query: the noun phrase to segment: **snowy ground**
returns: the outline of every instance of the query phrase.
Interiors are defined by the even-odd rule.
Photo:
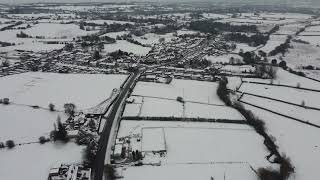
[[[104,50],[106,53],[110,53],[118,50],[127,51],[125,52],[133,53],[139,55],[145,55],[152,49],[149,47],[145,47],[131,43],[125,40],[117,40],[117,42],[112,44],[105,44],[104,46]]]
[[[318,101],[320,98],[320,93],[311,91],[297,89],[295,88],[282,87],[278,86],[274,86],[258,84],[247,83],[243,83],[239,91],[243,92],[247,92],[252,94],[259,95],[276,99],[296,104],[301,105],[303,100],[307,106],[319,108],[320,108],[319,102]]]
[[[279,147],[281,153],[285,153],[287,156],[291,158],[292,162],[295,167],[295,173],[289,180],[302,179],[313,179],[320,176],[317,167],[320,162],[320,145],[318,139],[320,135],[319,129],[308,125],[297,122],[287,118],[282,117],[254,107],[247,105],[245,107],[251,110],[266,123],[267,133],[268,133],[276,138],[276,143]]]
[[[199,103],[186,102],[184,105],[174,99],[171,100],[167,99],[163,99],[143,97],[143,102],[141,103],[127,104],[124,112],[123,116],[128,116],[151,117],[173,117],[182,118],[180,117],[189,118],[201,118],[216,119],[239,120],[244,120],[243,116],[238,112],[234,109],[226,106],[220,105],[214,105]],[[133,97],[136,98],[136,96]]]
[[[65,114],[61,112],[50,112],[49,110],[37,109],[33,109],[32,107],[17,105],[10,105],[6,106],[4,105],[0,105],[1,122],[0,131],[0,142],[4,142],[7,140],[13,140],[17,143],[33,142],[37,142],[40,136],[44,136],[48,137],[50,133],[54,128],[54,124],[56,121],[59,114],[64,122],[67,118]]]
[[[94,33],[94,31],[85,31],[80,29],[78,25],[72,24],[65,24],[47,23],[39,23],[33,27],[23,31],[24,32],[29,35],[34,36],[44,36],[47,38],[63,38],[61,37],[70,38],[79,36],[83,36]]]
[[[279,68],[277,71],[276,79],[274,81],[273,79],[273,84],[277,84],[293,86],[295,87],[299,84],[301,88],[306,88],[320,90],[320,83],[313,80],[312,80],[290,73],[289,72]],[[243,80],[253,82],[257,82],[270,83],[270,80],[266,79],[247,78],[243,78]]]
[[[157,167],[156,166],[131,167],[120,169],[120,167],[118,171],[122,172],[123,178],[125,180],[151,180],[149,179],[157,180],[161,180],[165,179],[170,180],[176,180],[180,179],[187,180],[192,180],[196,179],[201,180],[209,180],[212,178],[219,180],[224,178],[230,180],[238,180],[239,178],[249,180],[257,180],[257,175],[251,169],[248,164],[204,164],[190,165],[184,164],[180,165],[179,163],[175,165],[170,165]]]
[[[173,79],[173,81],[169,84],[156,83],[144,82],[138,82],[132,94],[134,95],[147,96],[163,98],[175,99],[179,96],[183,97],[184,101],[191,101],[205,103],[216,104],[223,105],[224,104],[219,98],[216,93],[216,90],[218,86],[218,83],[201,81],[185,80]]]
[[[320,116],[320,111],[301,107],[288,104],[276,101],[249,95],[244,95],[241,99],[241,101],[245,102],[265,108],[274,112],[275,112],[298,119],[303,121],[312,123],[318,125],[320,125],[320,121],[318,117]],[[306,103],[306,106],[310,105]]]
[[[320,57],[319,59],[320,53],[320,48],[312,44],[305,44],[301,43],[291,42],[291,44],[293,47],[292,49],[290,48],[283,58],[286,62],[296,68],[301,66],[305,66],[312,65],[318,67],[319,67]],[[320,40],[319,42],[320,39],[316,37],[312,37],[310,38],[315,40],[318,39],[317,41],[319,44]],[[307,37],[302,38],[301,35],[298,39],[306,40]]]
[[[117,138],[130,137],[130,145],[134,150],[138,148],[139,152],[143,147],[151,147],[155,151],[160,149],[166,148],[166,155],[160,158],[152,153],[147,152],[143,162],[149,162],[160,161],[162,165],[155,169],[154,173],[148,175],[148,172],[144,172],[144,178],[156,174],[163,172],[167,172],[167,169],[172,167],[173,172],[164,176],[168,179],[174,179],[180,177],[179,172],[181,168],[190,166],[196,169],[201,165],[202,170],[192,172],[192,177],[198,177],[204,179],[211,176],[216,177],[222,177],[224,173],[223,171],[219,173],[221,167],[226,167],[226,177],[231,178],[235,173],[245,179],[253,178],[251,170],[246,167],[250,165],[255,169],[262,167],[273,166],[264,158],[268,153],[263,144],[263,138],[256,133],[252,128],[246,125],[235,124],[196,122],[174,122],[152,121],[142,121],[122,120],[120,126]],[[132,167],[125,168],[124,175],[124,179],[133,179],[138,177],[140,170],[143,171],[152,167],[145,165],[140,169]],[[237,171],[244,168],[242,173],[238,174],[233,170]],[[142,141],[137,141],[137,137],[141,137]],[[154,141],[150,141],[150,137],[154,137]],[[147,129],[147,137],[144,136]],[[237,166],[236,170],[231,167]],[[147,138],[146,142],[143,138]]]
[[[0,158],[3,165],[0,169],[0,179],[7,180],[22,180],[20,179],[44,180],[48,178],[48,174],[51,167],[58,165],[62,163],[78,163],[82,162],[82,151],[84,147],[76,145],[75,143],[71,142],[65,144],[59,143],[47,143],[43,145],[37,144],[33,144],[20,146],[13,149],[7,150],[9,149],[0,150]]]
[[[36,105],[47,108],[49,103],[55,104],[57,109],[62,110],[65,103],[74,103],[78,108],[78,110],[89,108],[98,104],[109,97],[114,88],[119,88],[122,83],[125,79],[127,75],[122,75],[82,74],[58,74],[52,73],[30,72],[31,73],[26,73],[3,77],[0,79],[0,83],[3,85],[0,91],[0,97],[9,97],[11,101],[18,104]],[[95,96],[88,96],[91,92]]]
[[[216,93],[217,83],[211,82],[174,79],[170,84],[164,84],[144,82],[138,82],[133,92],[132,96],[136,101],[132,104],[127,104],[124,112],[124,116],[154,117],[169,117],[200,118],[217,119],[240,120],[244,120],[243,116],[233,108],[225,106],[223,102],[217,97]],[[185,103],[178,102],[176,98],[180,96],[184,99]]]
[[[153,45],[159,43],[159,39],[162,38],[166,39],[165,40],[165,42],[169,42],[174,38],[173,33],[168,33],[164,35],[160,35],[152,33],[147,33],[149,34],[146,34],[140,37],[134,36],[133,35],[134,40],[135,40],[141,43],[141,44],[148,45]]]
[[[208,56],[208,55],[204,57],[206,59],[212,62],[213,63],[230,63],[230,59],[233,57],[235,60],[235,62],[242,62],[242,58],[243,59],[241,56],[234,54],[226,54],[228,55],[214,56]]]

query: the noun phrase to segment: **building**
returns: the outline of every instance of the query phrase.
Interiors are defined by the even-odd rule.
[[[88,168],[83,165],[79,164],[72,164],[70,165],[62,164],[58,166],[56,166],[51,168],[49,172],[48,180],[91,180],[91,168]]]

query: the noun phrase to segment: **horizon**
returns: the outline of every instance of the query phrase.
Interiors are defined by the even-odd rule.
[[[137,3],[141,2],[160,3],[192,3],[200,2],[207,3],[223,3],[221,2],[228,4],[242,4],[263,5],[273,5],[277,4],[294,6],[299,5],[305,6],[320,5],[320,2],[316,0],[309,0],[301,2],[302,1],[296,0],[271,0],[273,1],[267,0],[226,0],[228,1],[222,0],[202,0],[198,1],[192,0],[116,0],[70,0],[66,3],[65,0],[2,0],[0,4],[17,5],[22,4],[43,3],[56,3],[67,4],[88,3]]]

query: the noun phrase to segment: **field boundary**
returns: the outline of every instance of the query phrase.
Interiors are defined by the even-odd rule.
[[[241,100],[239,100],[239,102],[255,107],[261,109],[275,114],[281,116],[297,121],[301,123],[302,123],[318,128],[320,128],[320,126],[306,121],[304,121],[300,119],[286,115],[282,114],[266,108],[256,105],[246,102],[245,102]]]
[[[191,118],[173,117],[147,117],[129,116],[126,116],[122,117],[122,120],[127,120],[144,121],[170,121],[191,122],[207,122],[224,123],[241,124],[247,124],[247,121],[245,120],[237,120],[219,119],[199,118]]]
[[[257,84],[266,85],[273,86],[284,87],[297,89],[302,90],[317,92],[320,92],[320,90],[313,89],[307,88],[297,87],[288,85],[278,84],[274,84],[259,82],[255,82],[245,81],[244,79],[243,83],[253,84]]]
[[[276,101],[287,104],[300,107],[303,108],[315,110],[320,111],[320,108],[317,108],[308,106],[304,106],[302,105],[289,102],[277,99],[265,96],[258,95],[250,93],[238,91],[235,92],[241,93],[241,95],[239,99],[237,100],[242,100],[240,99],[244,96],[242,95],[248,95],[257,97],[271,100]]]

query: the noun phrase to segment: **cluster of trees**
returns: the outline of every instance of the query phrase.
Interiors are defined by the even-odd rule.
[[[268,78],[275,79],[276,77],[277,71],[276,67],[275,69],[272,65],[268,65],[262,64],[260,65],[256,65],[255,68],[255,75],[256,73],[259,77],[264,78]]]
[[[211,66],[212,62],[208,60],[204,59],[198,60],[197,58],[196,60],[194,59],[187,62],[189,64],[186,64],[192,68],[197,69],[205,69],[207,67]]]
[[[244,43],[248,44],[252,46],[257,46],[266,44],[269,39],[269,37],[270,36],[259,33],[249,36],[245,34],[241,33],[230,33],[225,35],[226,40],[232,41],[240,43]]]
[[[14,46],[15,44],[16,43],[12,43],[0,41],[0,45],[1,47]]]
[[[281,44],[278,46],[268,54],[271,56],[274,56],[280,53],[285,54],[288,50],[290,47],[291,49],[290,42],[292,38],[292,36],[288,36],[288,37],[285,42],[286,43]]]
[[[237,102],[231,104],[228,93],[227,88],[227,80],[223,77],[219,84],[218,88],[217,93],[221,100],[225,102],[227,106],[228,105],[232,105],[232,107],[236,109],[244,116],[247,121],[249,125],[253,127],[257,133],[264,137],[264,143],[270,152],[272,154],[268,156],[271,157],[273,154],[276,155],[276,159],[274,161],[275,163],[279,163],[280,165],[280,171],[264,168],[259,169],[258,172],[259,177],[264,180],[287,180],[291,174],[292,173],[294,172],[294,168],[289,158],[288,158],[284,155],[281,156],[279,152],[278,151],[278,146],[273,142],[275,142],[275,138],[271,138],[266,132],[266,130],[265,123],[254,115],[252,112],[244,108],[241,103]]]
[[[69,115],[69,116],[73,116],[75,112],[76,106],[75,104],[71,103],[67,103],[63,105],[65,106],[64,107],[65,113]]]
[[[211,20],[201,20],[199,21],[195,21],[191,22],[189,28],[192,30],[199,31],[204,33],[208,33],[215,34],[220,31],[233,32],[240,32],[253,33],[257,33],[259,32],[257,26],[255,25],[233,25],[229,23],[215,22]]]
[[[19,38],[32,38],[32,37],[22,31],[19,32],[21,33],[16,34],[16,37]]]
[[[162,35],[165,34],[175,32],[179,29],[179,27],[173,24],[168,24],[168,25],[161,27],[156,26],[153,30],[153,33]]]
[[[58,116],[57,121],[56,125],[55,123],[54,126],[54,130],[50,133],[50,137],[55,141],[60,140],[60,141],[64,141],[65,142],[69,140],[68,136],[67,136],[68,134],[63,124],[62,124],[60,116]]]
[[[9,67],[10,65],[10,61],[7,59],[2,62],[2,67]]]
[[[108,36],[104,36],[92,35],[88,35],[86,36],[82,36],[82,40],[84,41],[93,42],[99,42],[103,41],[107,43],[115,43],[116,41],[115,39]]]
[[[221,77],[221,81],[220,79],[219,84],[217,90],[217,94],[220,99],[228,106],[231,106],[232,104],[229,97],[229,93],[227,88],[228,80],[226,77]]]
[[[119,49],[120,50],[109,53],[109,57],[110,56],[114,59],[118,59],[124,56],[129,56],[130,54],[130,53],[123,51]]]

